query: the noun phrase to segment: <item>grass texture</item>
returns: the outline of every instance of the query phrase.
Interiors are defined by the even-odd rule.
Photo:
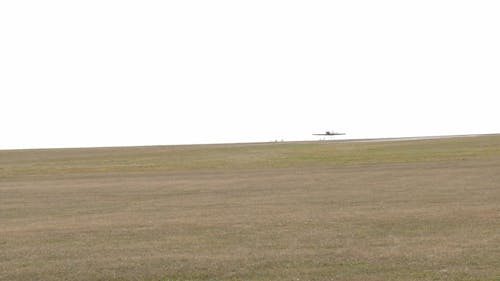
[[[0,280],[369,280],[500,280],[500,135],[405,141],[359,142],[310,142],[111,148],[24,150],[0,151]]]

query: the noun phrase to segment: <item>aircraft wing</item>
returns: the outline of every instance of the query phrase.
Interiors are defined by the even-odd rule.
[[[345,133],[339,133],[333,132],[335,133],[326,133],[318,134],[314,134],[312,135],[321,136],[330,136],[341,135],[345,135]]]

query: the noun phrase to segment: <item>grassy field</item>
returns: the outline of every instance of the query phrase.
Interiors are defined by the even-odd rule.
[[[307,142],[285,143],[73,149],[0,151],[0,280],[496,280],[500,280],[500,135],[410,141],[364,142]]]

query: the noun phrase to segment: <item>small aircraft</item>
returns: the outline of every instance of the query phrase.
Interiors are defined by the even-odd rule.
[[[332,131],[326,131],[325,133],[319,134],[314,134],[312,135],[321,136],[330,136],[341,135],[345,135],[345,133],[340,133]]]

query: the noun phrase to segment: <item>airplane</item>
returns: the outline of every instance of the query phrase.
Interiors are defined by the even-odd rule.
[[[345,133],[340,133],[332,131],[326,131],[325,133],[319,134],[314,134],[312,135],[319,136],[330,136],[341,135],[345,135]]]

